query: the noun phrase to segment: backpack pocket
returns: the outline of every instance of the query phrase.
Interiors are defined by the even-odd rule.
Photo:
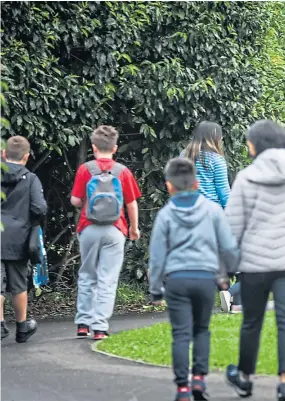
[[[119,219],[123,205],[123,201],[122,186],[120,180],[111,173],[102,173],[91,178],[87,185],[87,191],[86,214],[87,219],[96,224],[101,225],[108,225],[114,223]]]
[[[118,199],[115,194],[109,193],[99,193],[101,194],[96,194],[91,198],[88,206],[88,210],[87,217],[92,221],[97,224],[104,225],[111,224],[118,220],[120,216],[121,209],[121,205]]]

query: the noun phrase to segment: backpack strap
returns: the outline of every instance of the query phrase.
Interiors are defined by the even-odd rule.
[[[84,164],[92,176],[96,175],[100,175],[102,172],[102,171],[99,167],[96,161],[94,160],[87,162]]]
[[[123,165],[119,163],[115,162],[115,163],[111,170],[111,174],[112,174],[116,177],[118,178],[124,169],[126,169],[126,166]]]

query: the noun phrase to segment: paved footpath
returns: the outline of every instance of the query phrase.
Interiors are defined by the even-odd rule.
[[[75,327],[71,321],[48,322],[50,321],[40,322],[40,327],[37,333],[25,344],[15,344],[14,339],[14,332],[2,342],[2,366],[1,401],[81,401],[85,400],[100,401],[173,401],[174,387],[172,381],[172,373],[170,369],[150,367],[132,363],[123,362],[117,359],[106,357],[95,353],[90,350],[90,339],[74,339]],[[112,320],[111,328],[114,333],[122,330],[143,327],[166,319],[165,314],[146,315],[118,316]],[[211,374],[208,380],[209,391],[212,396],[210,401],[223,401],[238,400],[237,396],[225,385],[223,375]],[[259,377],[256,381],[256,390],[252,401],[275,401],[275,378],[265,377]]]

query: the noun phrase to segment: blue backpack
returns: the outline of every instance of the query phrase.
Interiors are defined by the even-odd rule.
[[[99,167],[96,161],[91,161],[84,164],[92,175],[86,187],[86,215],[87,219],[98,225],[107,225],[112,224],[117,221],[120,217],[123,206],[123,195],[122,186],[119,177],[122,172],[126,167],[118,163],[114,164],[111,170],[106,170],[102,171]]]

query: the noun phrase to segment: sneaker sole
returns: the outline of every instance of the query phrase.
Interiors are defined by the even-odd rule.
[[[77,333],[77,338],[82,338],[91,336],[91,333]]]
[[[93,338],[95,342],[96,341],[97,342],[105,340],[109,337],[107,335],[106,337],[100,338]]]
[[[193,389],[192,392],[193,397],[195,401],[208,401],[209,399],[209,397],[207,397],[205,396],[207,395],[202,392],[198,390]]]
[[[10,334],[10,332],[6,333],[2,335],[1,336],[1,340],[7,338]]]
[[[241,394],[237,391],[242,391],[239,388],[228,379],[226,379],[227,385],[228,383],[229,387],[231,387],[240,398],[248,398],[252,396],[252,393],[248,394]]]
[[[221,304],[221,308],[223,312],[228,313],[230,312],[230,303],[228,306],[228,302],[227,304],[225,296],[221,291],[220,294],[220,298]]]
[[[35,327],[35,329],[28,334],[27,335],[26,337],[22,339],[21,338],[17,338],[16,336],[16,342],[19,343],[23,343],[27,342],[28,339],[34,334],[35,334],[38,328],[39,327]]]

